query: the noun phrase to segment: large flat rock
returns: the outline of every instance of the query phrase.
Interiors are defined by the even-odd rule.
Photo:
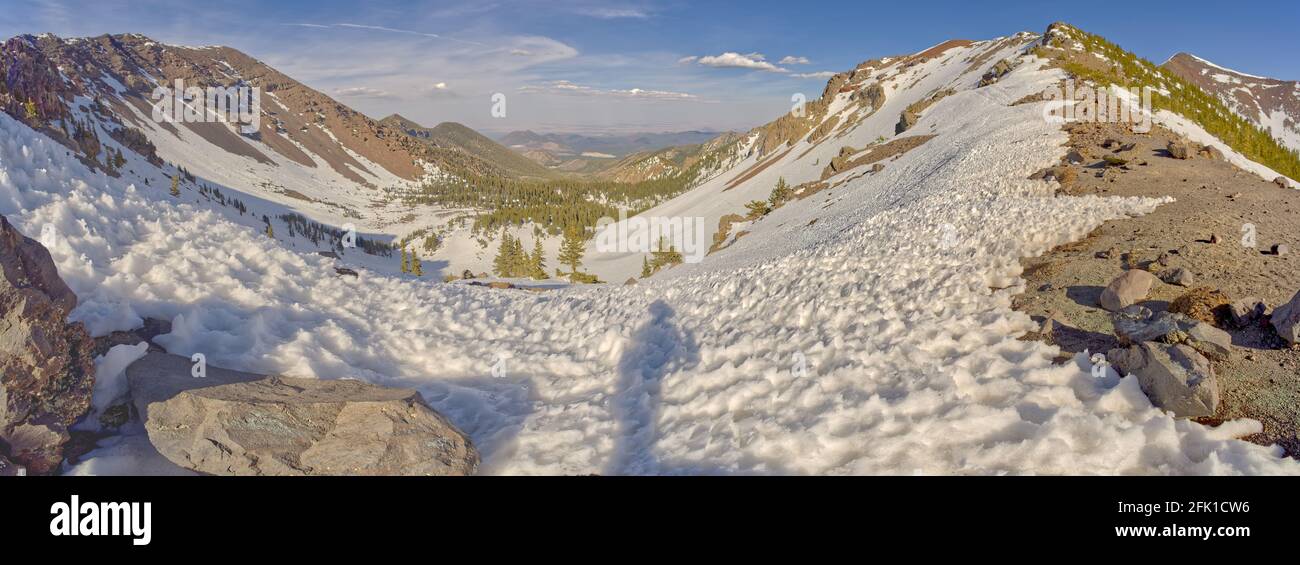
[[[178,465],[201,472],[221,475],[467,475],[475,472],[480,457],[467,436],[425,403],[417,391],[384,387],[353,380],[324,380],[265,376],[207,366],[205,379],[191,376],[193,364],[188,358],[152,352],[126,369],[132,399],[153,445],[165,457]]]

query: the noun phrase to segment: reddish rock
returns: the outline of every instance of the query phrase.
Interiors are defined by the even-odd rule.
[[[94,381],[92,356],[94,344],[81,323],[68,323],[67,318],[78,299],[61,279],[47,250],[37,242],[18,233],[5,218],[0,217],[0,454],[34,474],[47,474],[57,470],[63,458],[63,446],[68,440],[67,428],[88,412]]]

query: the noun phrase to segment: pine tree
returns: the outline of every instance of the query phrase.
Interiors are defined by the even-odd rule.
[[[647,257],[643,257],[643,265],[641,273],[641,278],[646,278],[650,277],[653,273],[649,262]]]
[[[274,239],[274,231],[272,225],[268,223],[266,226],[265,233],[270,238]]]
[[[412,257],[411,256],[412,271],[415,276],[419,277],[423,275],[422,268],[422,263],[420,259],[418,254],[418,250],[413,249],[411,253]]]
[[[581,236],[580,228],[573,226],[565,230],[562,244],[559,256],[560,263],[571,268],[570,279],[576,281],[578,272],[578,269],[581,265],[584,252],[584,242]]]
[[[521,239],[517,238],[512,238],[511,259],[511,276],[517,277],[530,276],[529,267],[530,259],[528,255],[524,250]]]
[[[493,269],[494,273],[499,277],[508,278],[513,275],[512,255],[514,251],[513,239],[507,231],[503,229],[501,234],[498,255],[494,258]]]
[[[540,280],[549,278],[546,271],[546,266],[544,252],[541,239],[540,237],[535,237],[534,249],[529,259],[530,277]]]
[[[171,178],[171,187],[170,192],[173,197],[180,197],[179,182],[179,177],[174,174]],[[269,227],[269,221],[268,223],[268,229]]]
[[[776,186],[771,193],[768,202],[770,208],[775,208],[779,207],[783,204],[790,198],[792,191],[784,177],[780,177]]]
[[[411,269],[410,270],[410,266],[408,254],[406,248],[403,246],[401,249],[401,273],[409,273]]]
[[[35,103],[30,97],[24,105],[25,112],[27,120],[31,122],[39,122],[40,120],[39,112]]]

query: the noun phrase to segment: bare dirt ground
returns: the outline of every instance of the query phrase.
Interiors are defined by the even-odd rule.
[[[1047,339],[1061,347],[1066,356],[1085,350],[1102,353],[1119,346],[1109,314],[1097,304],[1103,289],[1127,268],[1144,268],[1156,274],[1181,266],[1195,277],[1187,287],[1158,282],[1142,304],[1156,313],[1166,310],[1172,300],[1193,288],[1206,287],[1224,292],[1233,300],[1252,296],[1264,300],[1270,309],[1287,302],[1300,287],[1300,191],[1283,188],[1215,158],[1198,155],[1186,160],[1174,159],[1165,148],[1176,135],[1159,127],[1144,135],[1113,124],[1074,124],[1068,127],[1071,151],[1062,165],[1074,173],[1054,169],[1064,180],[1061,193],[1124,196],[1172,197],[1176,200],[1143,217],[1107,222],[1082,240],[1053,249],[1043,256],[1022,260],[1028,291],[1014,299],[1013,306],[1040,322],[1055,313],[1056,327],[1050,336],[1030,335],[1026,339]],[[1217,414],[1202,421],[1209,425],[1241,417],[1262,421],[1264,432],[1245,438],[1256,443],[1281,445],[1291,457],[1300,457],[1300,349],[1289,349],[1266,322],[1238,329],[1227,320],[1216,325],[1233,335],[1234,351],[1227,359],[1213,362],[1222,394]],[[1243,246],[1244,225],[1254,224],[1256,247]],[[1292,253],[1280,256],[1269,252],[1273,244],[1289,244]]]

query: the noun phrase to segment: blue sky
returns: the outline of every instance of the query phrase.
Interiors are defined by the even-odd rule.
[[[136,31],[173,45],[231,45],[374,117],[396,112],[429,125],[450,119],[491,133],[520,129],[587,132],[745,129],[785,112],[794,93],[818,96],[829,72],[846,70],[869,58],[915,52],[951,38],[986,39],[1022,31],[1042,32],[1052,21],[1063,20],[1099,34],[1157,63],[1184,50],[1241,72],[1300,80],[1300,1],[1076,3],[1012,1],[994,2],[747,1],[523,0],[338,2],[289,0],[277,2],[219,1],[200,4],[153,0],[0,0],[0,36],[47,32],[69,37]],[[507,94],[507,118],[491,117],[491,95]]]

